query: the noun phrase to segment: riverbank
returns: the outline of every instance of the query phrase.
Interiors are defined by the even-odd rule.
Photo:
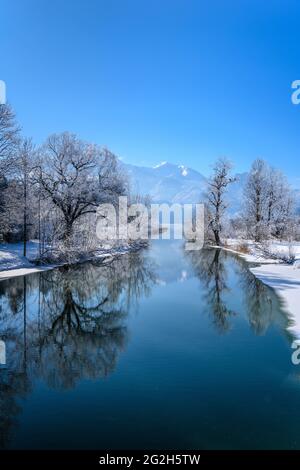
[[[242,241],[228,239],[223,249],[236,253],[251,265],[255,264],[255,266],[249,266],[249,270],[261,281],[265,284],[274,289],[277,294],[282,301],[284,309],[286,310],[290,323],[288,330],[296,339],[300,339],[300,312],[299,308],[300,298],[300,243],[273,242],[268,244],[268,249],[264,248],[262,249],[252,241]],[[237,248],[242,247],[244,253]],[[288,262],[282,260],[290,260]]]
[[[62,262],[50,264],[37,264],[38,248],[38,241],[34,240],[28,242],[28,257],[25,257],[21,254],[23,247],[22,243],[7,244],[0,244],[0,281],[2,280],[11,278],[49,270],[68,265],[73,265],[95,260],[107,262],[118,256],[143,248],[147,245],[143,242],[139,241],[132,243],[127,243],[121,246],[108,249],[100,249],[87,256],[82,258],[78,261],[74,262]]]

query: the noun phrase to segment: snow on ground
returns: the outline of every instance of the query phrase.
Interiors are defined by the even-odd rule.
[[[267,247],[268,252],[272,255],[272,259],[262,256],[261,251],[257,245],[252,241],[247,240],[243,241],[239,240],[230,239],[225,241],[229,248],[225,248],[238,253],[249,263],[259,263],[259,266],[249,267],[250,271],[265,284],[273,288],[281,299],[288,313],[290,322],[288,330],[296,339],[300,339],[300,247],[300,243],[296,242],[291,243],[274,241],[268,242]],[[292,254],[294,261],[290,264],[280,261],[280,258],[289,258]],[[238,248],[245,245],[249,248],[249,253],[240,253]]]
[[[54,264],[41,266],[36,266],[33,261],[38,257],[39,241],[33,240],[28,242],[27,247],[27,257],[23,256],[23,243],[0,243],[0,281],[6,279],[18,276],[21,276],[54,268],[60,266],[65,263]],[[82,262],[94,259],[103,259],[103,262],[107,262],[114,257],[122,255],[132,250],[142,248],[146,245],[141,242],[136,242],[136,244],[128,244],[124,243],[123,246],[118,247],[104,246],[93,253],[90,257],[86,257]]]
[[[25,258],[14,253],[7,251],[4,250],[0,250],[0,271],[5,270],[24,267],[28,266],[27,267],[31,266],[31,263]]]
[[[0,254],[6,251],[7,252],[17,255],[17,257],[23,257],[23,242],[19,242],[17,243],[0,243]],[[29,260],[33,260],[37,257],[38,253],[39,245],[39,241],[37,240],[31,240],[27,242],[27,257]]]
[[[29,274],[38,270],[30,260],[34,260],[38,253],[38,241],[33,240],[27,243],[27,255],[26,259],[23,255],[23,243],[0,243],[0,279],[2,279],[19,275]]]
[[[226,246],[228,250],[237,252],[245,258],[247,262],[266,263],[272,263],[279,262],[285,260],[293,256],[296,262],[300,263],[300,242],[292,242],[294,243],[276,241],[272,240],[264,243],[260,246],[252,240],[226,239]],[[242,252],[244,247],[249,252]]]
[[[1,271],[0,272],[0,281],[3,280],[15,277],[31,274],[37,272],[39,272],[49,270],[54,268],[55,266],[50,266],[29,267],[27,268],[20,267],[22,268],[9,269]]]

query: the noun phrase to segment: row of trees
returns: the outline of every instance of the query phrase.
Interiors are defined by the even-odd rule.
[[[295,210],[295,204],[292,191],[283,173],[271,167],[262,159],[255,160],[252,165],[244,188],[243,201],[243,208],[241,212],[229,221],[226,217],[226,210],[228,206],[226,199],[226,193],[230,185],[235,182],[236,178],[231,176],[232,165],[225,159],[219,159],[216,163],[208,183],[207,200],[207,223],[208,237],[212,237],[217,246],[221,244],[221,236],[225,231],[232,236],[240,236],[249,238],[259,242],[272,238],[283,239],[291,239],[296,236],[297,216]]]
[[[27,240],[31,237],[37,237],[40,241],[40,254],[45,253],[51,241],[51,251],[55,245],[58,250],[67,252],[78,247],[90,249],[97,242],[94,235],[96,231],[92,230],[96,222],[96,208],[101,203],[107,202],[116,203],[118,196],[128,195],[128,182],[119,165],[117,157],[108,150],[81,140],[74,134],[66,133],[50,136],[41,147],[36,148],[30,139],[22,138],[12,110],[9,105],[0,105],[0,234],[9,241],[22,239],[24,243],[24,255],[26,256]]]
[[[129,187],[126,175],[122,172],[117,157],[108,150],[81,140],[74,134],[66,133],[50,136],[42,146],[36,148],[30,139],[22,138],[13,111],[9,105],[0,105],[0,236],[8,241],[23,240],[24,254],[27,255],[27,241],[31,236],[40,239],[40,258],[51,247],[51,257],[55,249],[64,255],[95,248],[98,243],[95,236],[96,208],[101,203],[117,203],[118,197],[129,193]],[[292,192],[284,175],[279,171],[272,168],[262,160],[258,159],[252,164],[244,190],[244,211],[230,221],[230,234],[246,236],[258,242],[272,237],[281,238],[292,238],[295,234],[296,218]],[[208,236],[213,238],[216,244],[220,245],[225,226],[227,205],[226,200],[226,193],[230,185],[237,180],[231,174],[231,165],[226,159],[219,159],[216,163],[208,183],[206,216]]]

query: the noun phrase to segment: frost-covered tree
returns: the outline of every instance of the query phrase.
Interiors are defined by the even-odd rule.
[[[268,224],[271,235],[280,238],[286,237],[291,238],[294,224],[294,217],[295,211],[293,194],[285,176],[281,171],[270,168],[269,173],[270,173],[268,187]]]
[[[95,214],[97,206],[103,202],[115,202],[118,196],[125,194],[127,186],[125,177],[120,170],[116,156],[106,149],[101,149],[97,146],[80,140],[74,134],[63,133],[50,136],[41,149],[40,165],[36,173],[36,178],[45,194],[60,212],[63,223],[63,239],[67,241],[73,234],[73,229],[78,220],[82,221],[84,217],[90,214]]]
[[[225,159],[221,158],[215,163],[212,174],[208,182],[207,199],[208,199],[209,227],[212,231],[214,236],[215,242],[218,246],[222,243],[220,237],[222,229],[222,221],[227,207],[226,196],[226,192],[229,185],[235,181],[234,177],[230,176],[231,164]]]
[[[265,162],[260,159],[256,159],[253,163],[249,174],[245,189],[245,215],[246,217],[248,230],[250,231],[256,242],[260,241],[266,233],[266,222],[265,217],[266,213],[268,189],[267,185],[268,179],[268,168]]]
[[[33,172],[35,164],[35,151],[31,139],[19,139],[14,152],[14,162],[13,166],[10,170],[10,176],[7,180],[7,183],[3,193],[3,198],[4,212],[2,222],[6,233],[11,236],[13,234],[18,238],[23,239],[23,255],[26,256],[27,252],[27,242],[30,235],[29,228],[31,228],[33,234],[35,229],[36,198],[33,185]]]
[[[7,215],[5,207],[5,195],[8,184],[7,179],[13,167],[15,152],[19,137],[19,129],[17,125],[14,113],[9,105],[5,104],[0,104],[0,232],[1,236],[7,229]]]
[[[35,149],[32,143],[31,139],[25,139],[21,140],[18,146],[16,157],[16,163],[15,165],[17,193],[19,193],[19,205],[21,212],[21,222],[23,226],[23,256],[27,256],[28,227],[33,218],[33,211],[35,207],[32,176],[35,165]]]
[[[0,176],[6,176],[13,164],[14,160],[14,155],[16,147],[18,143],[19,137],[19,128],[16,123],[15,115],[10,105],[4,104],[0,104]]]
[[[294,207],[292,193],[285,177],[280,171],[269,167],[267,163],[260,159],[258,159],[253,162],[246,185],[244,194],[245,198],[244,213],[249,236],[254,238],[257,243],[272,236],[280,238],[290,233],[293,222]]]

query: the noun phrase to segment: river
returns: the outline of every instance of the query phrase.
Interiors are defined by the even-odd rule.
[[[245,262],[232,253],[213,249],[190,252],[184,251],[180,242],[160,240],[152,243],[149,249],[124,255],[104,265],[96,262],[19,277],[0,282],[0,338],[6,346],[6,364],[0,366],[0,448],[162,449],[257,449],[300,448],[300,367],[292,364],[291,338],[287,335],[287,317],[276,295],[251,274]]]

